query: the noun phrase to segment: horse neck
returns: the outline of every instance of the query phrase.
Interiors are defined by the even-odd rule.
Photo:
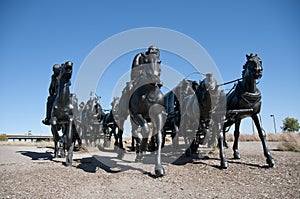
[[[184,98],[189,95],[193,94],[194,92],[192,88],[189,84],[188,82],[187,85],[180,84],[182,85],[178,86],[174,89],[174,92],[177,98],[180,102],[183,102]]]
[[[70,101],[70,91],[69,86],[70,84],[69,80],[68,80],[61,78],[59,82],[58,88],[59,86],[58,93],[58,100],[60,104],[68,104]]]
[[[245,90],[246,91],[250,93],[255,93],[257,89],[256,86],[256,80],[255,78],[250,76],[246,76],[244,79],[243,83]]]

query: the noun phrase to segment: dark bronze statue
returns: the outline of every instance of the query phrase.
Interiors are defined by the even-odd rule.
[[[64,147],[67,151],[66,162],[67,167],[72,164],[73,148],[74,148],[73,137],[73,130],[72,130],[74,123],[73,108],[72,101],[69,88],[71,84],[70,81],[72,74],[73,63],[69,61],[64,64],[62,64],[58,78],[56,95],[51,113],[51,120],[50,118],[51,129],[55,146],[54,151],[54,157],[58,157],[58,146],[59,136],[58,131],[61,129],[63,133]]]
[[[114,137],[115,141],[114,146],[114,148],[117,152],[118,148],[118,147],[123,150],[124,150],[122,136],[121,137],[119,129],[117,134],[116,131],[118,128],[117,121],[115,120],[118,120],[117,110],[119,101],[119,98],[115,97],[113,100],[113,102],[111,104],[112,108],[109,113],[105,114],[102,124],[103,125],[102,129],[104,133],[104,147],[109,147],[110,145],[112,134]]]
[[[150,129],[148,123],[152,121],[154,134],[157,134],[158,140],[158,148],[156,156],[155,174],[162,177],[165,173],[164,169],[161,163],[161,151],[162,135],[161,130],[164,124],[166,116],[164,109],[163,95],[160,89],[162,85],[160,78],[161,69],[160,65],[159,52],[158,48],[154,46],[150,46],[147,53],[138,54],[134,59],[132,67],[131,76],[132,79],[123,92],[122,96],[119,103],[119,125],[121,130],[124,123],[124,116],[130,115],[132,127],[132,131],[135,136],[137,144],[136,151],[137,154],[136,161],[142,161],[145,151],[147,151],[148,139]],[[141,132],[136,131],[138,127],[141,127]]]
[[[178,136],[184,136],[180,134],[179,129],[181,118],[181,109],[183,104],[184,98],[195,93],[196,88],[199,84],[197,82],[185,79],[183,79],[178,85],[169,92],[164,95],[164,104],[167,115],[167,118],[164,126],[162,131],[163,139],[162,143],[162,147],[164,147],[165,142],[165,138],[167,134],[170,134],[172,139],[173,149],[176,151],[180,150],[179,149],[179,143]],[[157,150],[157,141],[156,136],[152,136],[151,141],[149,145],[149,151],[153,151]]]
[[[75,93],[71,93],[70,95],[73,108],[73,113],[74,117],[72,130],[73,132],[73,138],[74,148],[76,145],[76,140],[78,143],[79,150],[82,146],[82,142],[81,138],[79,134],[79,132],[81,132],[80,124],[79,113],[78,104],[78,100]]]
[[[121,98],[116,101],[118,103],[117,108],[118,106],[118,111],[113,115],[117,115],[118,119],[117,121],[119,127],[119,137],[122,137],[123,133],[123,129],[124,123],[127,118],[129,114],[129,102],[131,95],[132,97],[133,92],[138,86],[139,81],[141,76],[146,76],[145,72],[144,67],[148,62],[148,55],[152,54],[156,56],[158,60],[157,59],[157,63],[161,64],[160,58],[160,54],[159,50],[156,46],[153,45],[149,46],[147,51],[139,53],[134,57],[131,68],[131,81],[126,83],[126,86],[123,90]],[[135,139],[134,135],[136,135],[136,131],[137,129],[132,128],[132,135],[131,150],[135,151]],[[124,146],[120,146],[121,149]],[[122,153],[121,151],[118,152]],[[119,155],[122,156],[122,154]]]
[[[89,146],[97,146],[100,142],[101,136],[102,138],[101,131],[101,123],[103,119],[105,114],[102,109],[102,107],[98,101],[100,97],[96,96],[94,97],[91,92],[90,98],[86,103],[82,111],[82,125],[83,131],[82,135],[86,145]]]
[[[209,130],[212,118],[213,115],[219,102],[220,94],[217,83],[212,74],[206,74],[206,77],[200,83],[196,90],[194,95],[190,95],[185,98],[182,104],[182,117],[180,125],[180,133],[184,136],[187,149],[186,154],[187,156],[191,156],[193,154],[197,154],[197,149],[200,144],[206,144],[209,137],[211,133]]]
[[[261,107],[261,93],[256,86],[257,83],[256,80],[261,78],[263,69],[261,59],[257,55],[249,54],[251,55],[246,55],[247,61],[243,67],[242,75],[242,79],[231,92],[227,94],[227,106],[226,119],[223,128],[223,133],[221,133],[219,139],[219,143],[221,163],[221,168],[228,168],[228,163],[226,159],[224,148],[227,144],[225,137],[225,133],[228,127],[235,124],[234,139],[233,149],[234,153],[233,155],[235,159],[240,159],[240,154],[238,150],[238,140],[240,133],[239,129],[241,120],[246,117],[251,117],[255,124],[260,138],[263,146],[264,154],[267,159],[266,160],[267,164],[271,167],[275,166],[275,161],[271,155],[266,143],[266,134],[262,129],[261,124],[258,117]]]
[[[46,117],[43,121],[42,119],[42,123],[46,125],[50,125],[50,121],[52,108],[54,101],[57,95],[58,85],[58,77],[60,73],[60,66],[59,64],[55,64],[53,67],[53,75],[51,77],[51,82],[49,88],[49,97],[47,99],[46,113]]]

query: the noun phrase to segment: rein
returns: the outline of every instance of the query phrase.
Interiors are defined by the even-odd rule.
[[[223,86],[228,84],[233,83],[237,81],[239,81],[245,78],[243,77],[241,78],[240,78],[227,82],[217,85],[219,88],[219,86]]]
[[[205,76],[205,74],[201,72],[193,72],[189,74],[183,79],[186,79],[190,76],[194,74],[200,74],[204,76]]]
[[[243,77],[236,79],[231,81],[216,85],[219,87],[222,86],[232,83],[233,83],[237,81],[239,81],[245,78]],[[190,76],[194,74],[200,74],[204,76],[205,76],[207,75],[201,72],[193,72],[189,74],[183,79],[186,79]]]

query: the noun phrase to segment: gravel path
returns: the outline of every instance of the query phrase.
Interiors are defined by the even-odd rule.
[[[208,159],[182,161],[177,164],[165,164],[166,176],[156,179],[153,174],[154,165],[149,161],[145,163],[134,163],[134,153],[126,151],[125,160],[121,161],[115,158],[115,154],[106,152],[75,152],[72,167],[65,167],[63,158],[52,159],[53,149],[44,147],[26,146],[0,146],[0,198],[114,198],[183,198],[187,197],[194,198],[300,198],[300,153],[276,151],[277,143],[268,143],[272,154],[276,161],[276,167],[267,169],[260,142],[240,142],[241,160],[232,160],[232,149],[226,149],[229,167],[226,171],[218,168],[219,163],[218,154],[210,153]],[[149,159],[153,158],[149,154]]]

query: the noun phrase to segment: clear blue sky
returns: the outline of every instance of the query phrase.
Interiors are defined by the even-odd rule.
[[[264,129],[268,132],[274,132],[273,123],[270,114],[275,114],[278,132],[283,119],[288,116],[300,119],[299,93],[300,79],[300,66],[299,62],[300,52],[300,4],[298,0],[276,1],[143,1],[84,1],[32,1],[0,0],[0,64],[1,70],[0,77],[0,89],[1,93],[0,102],[0,133],[26,133],[30,130],[33,134],[50,134],[50,128],[41,124],[41,120],[45,117],[45,106],[52,69],[52,65],[70,60],[74,62],[74,78],[81,64],[91,51],[101,42],[113,35],[133,28],[152,27],[161,27],[178,31],[192,38],[204,47],[216,64],[225,82],[240,77],[246,53],[258,53],[263,62],[263,77],[258,85],[263,95],[263,104],[261,114]],[[103,108],[110,108],[111,95],[100,82],[96,93],[102,96]],[[134,53],[121,57],[115,62],[122,67],[130,67]],[[245,133],[252,133],[251,123],[247,120],[242,123],[241,131]],[[162,52],[161,57],[163,63],[170,65],[175,64],[170,60],[172,56]],[[110,77],[114,74],[106,74]],[[113,81],[106,84],[114,84]]]

